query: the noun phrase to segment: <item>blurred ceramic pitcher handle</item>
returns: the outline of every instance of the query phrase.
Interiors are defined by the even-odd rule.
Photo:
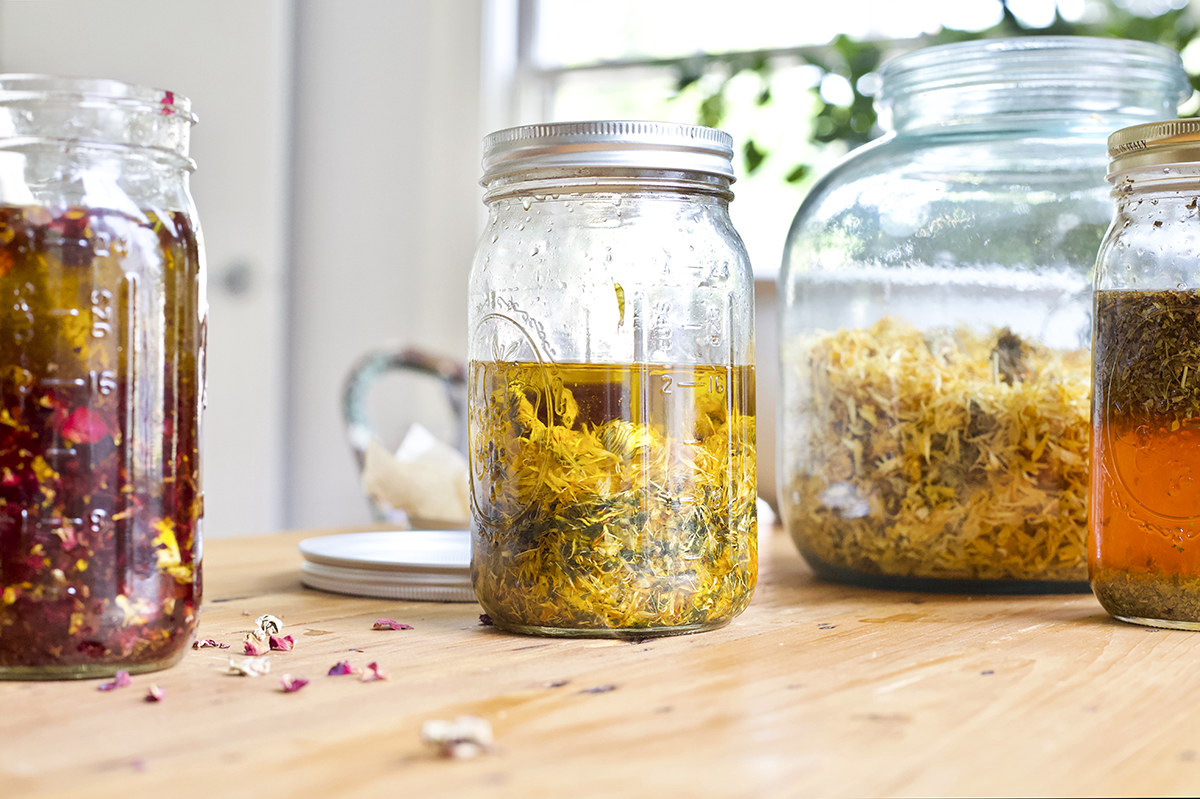
[[[444,383],[447,401],[453,412],[456,425],[454,446],[464,453],[466,448],[465,369],[461,362],[449,358],[434,356],[417,349],[410,348],[401,350],[378,350],[367,353],[352,366],[344,382],[342,398],[343,417],[348,440],[357,458],[360,472],[364,465],[366,449],[372,439],[378,438],[369,420],[366,408],[366,399],[378,379],[387,372],[402,371],[422,373],[439,379]]]

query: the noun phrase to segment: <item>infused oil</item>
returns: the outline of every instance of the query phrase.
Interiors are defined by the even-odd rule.
[[[473,578],[481,602],[496,626],[515,631],[548,634],[612,636],[646,631],[658,635],[689,632],[723,625],[743,610],[755,588],[756,568],[754,369],[750,366],[623,364],[566,364],[491,361],[470,364],[472,473],[476,526]]]

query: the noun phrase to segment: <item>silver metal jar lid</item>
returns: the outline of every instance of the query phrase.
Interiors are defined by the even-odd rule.
[[[1107,139],[1110,180],[1117,173],[1133,169],[1200,162],[1200,119],[1177,119],[1136,125],[1115,131]]]
[[[516,173],[538,170],[576,169],[653,169],[703,173],[734,181],[732,136],[722,131],[701,126],[647,121],[592,121],[530,125],[506,129],[489,134],[484,141],[482,184],[486,186],[495,179]]]

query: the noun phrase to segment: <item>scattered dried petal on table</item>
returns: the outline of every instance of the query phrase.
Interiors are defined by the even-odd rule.
[[[295,643],[292,635],[282,636],[271,635],[269,638],[269,645],[271,650],[288,651],[293,650]]]
[[[132,680],[129,674],[126,670],[121,670],[115,673],[114,679],[110,682],[102,683],[97,686],[98,690],[103,691],[111,691],[119,688],[126,687],[132,684]]]
[[[453,721],[433,720],[423,723],[421,737],[426,744],[437,747],[441,756],[449,758],[462,759],[470,758],[490,751],[494,741],[492,727],[488,721],[478,716],[470,715],[457,716]]]
[[[145,698],[145,701],[150,702],[160,702],[166,697],[167,693],[166,689],[152,683]]]
[[[220,643],[217,642],[213,639],[204,639],[193,642],[193,649],[197,650],[207,648],[216,648],[225,649],[230,648],[230,644]]]
[[[348,661],[340,661],[328,671],[328,676],[341,676],[356,673],[358,670],[351,666]]]
[[[269,646],[261,642],[254,637],[247,637],[244,641],[244,654],[251,656],[260,656],[266,654],[269,650]]]
[[[282,692],[289,693],[297,692],[309,683],[309,680],[302,678],[297,678],[285,673],[280,680]]]
[[[479,616],[479,623],[484,626],[493,626],[494,623],[489,614],[484,613]]]
[[[378,619],[373,625],[373,630],[409,630],[414,629],[412,626],[398,622],[393,619]]]
[[[379,680],[384,680],[388,679],[387,675],[382,670],[376,662],[370,662],[359,678],[363,682],[371,682]]]
[[[245,657],[243,658],[231,658],[229,665],[230,673],[239,676],[256,677],[270,672],[270,663],[268,659],[260,657]]]
[[[265,614],[256,619],[256,627],[263,632],[259,637],[264,637],[279,634],[283,628],[282,622],[279,618],[269,614]]]

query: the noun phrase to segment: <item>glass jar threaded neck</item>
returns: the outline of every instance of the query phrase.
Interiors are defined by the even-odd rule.
[[[1106,119],[1154,120],[1175,117],[1178,104],[1190,95],[1190,87],[1179,55],[1169,48],[1150,43],[1104,38],[1044,36],[964,42],[923,49],[895,57],[883,65],[878,102],[885,125],[896,131],[970,125],[997,127],[1042,124],[1054,120],[1094,120],[1100,127],[1111,128]]]

